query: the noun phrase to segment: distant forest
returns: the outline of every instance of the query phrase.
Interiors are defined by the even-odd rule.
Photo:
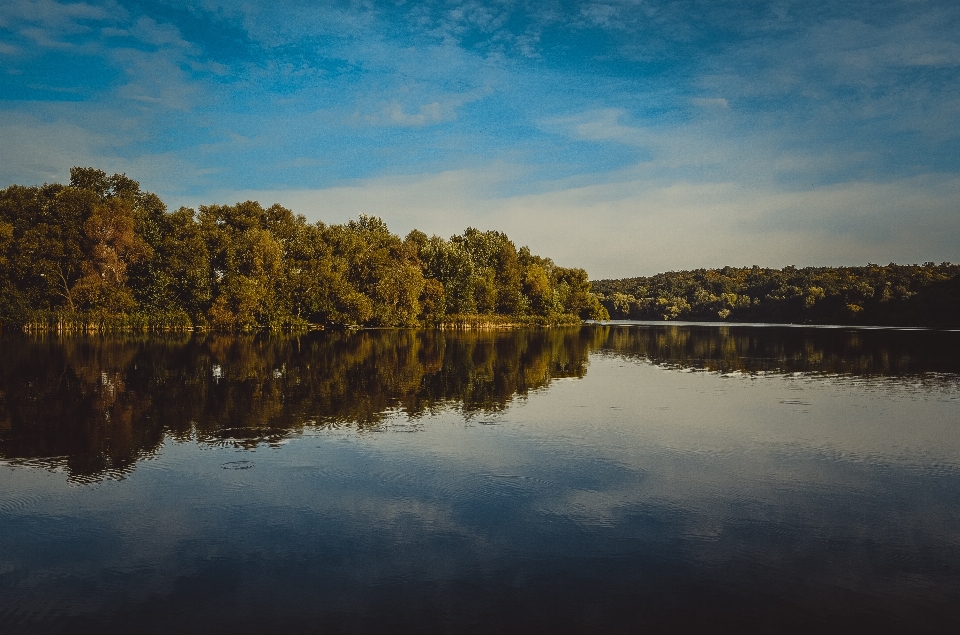
[[[593,288],[613,319],[714,321],[952,327],[960,327],[960,265],[926,263],[922,265],[871,265],[855,267],[786,267],[782,269],[733,267],[661,273],[654,276],[594,281]]]
[[[607,319],[583,268],[563,268],[523,247],[519,248],[502,232],[472,229],[447,239],[414,230],[401,239],[377,216],[362,216],[345,224],[312,223],[278,204],[264,209],[257,201],[169,211],[157,195],[141,190],[138,182],[121,173],[109,176],[98,168],[71,168],[69,185],[11,186],[0,191],[0,327],[33,330],[132,330],[201,328],[226,331],[272,330],[362,326],[395,327],[455,325],[579,323],[583,319]]]

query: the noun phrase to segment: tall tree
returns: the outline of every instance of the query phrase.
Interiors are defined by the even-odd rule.
[[[99,310],[112,315],[122,314],[134,309],[136,305],[133,294],[127,283],[127,272],[130,265],[150,256],[152,250],[134,231],[133,211],[131,202],[124,198],[111,198],[102,203],[95,204],[90,215],[84,224],[84,249],[86,257],[81,266],[82,275],[73,287],[71,303],[75,300],[82,309]]]

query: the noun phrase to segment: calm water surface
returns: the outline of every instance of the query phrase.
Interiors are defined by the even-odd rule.
[[[0,340],[0,633],[485,632],[798,632],[955,632],[960,623],[960,332],[672,325],[615,325],[560,330],[499,332],[372,331],[273,338],[201,336]]]

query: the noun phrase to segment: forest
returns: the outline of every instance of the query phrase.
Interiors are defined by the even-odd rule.
[[[562,267],[515,244],[502,232],[469,229],[448,239],[414,230],[401,239],[378,217],[364,215],[345,224],[312,223],[278,204],[265,208],[254,201],[169,211],[157,195],[141,190],[139,183],[123,174],[108,175],[97,168],[72,167],[69,185],[10,186],[0,191],[0,328],[36,331],[186,330],[191,328],[222,331],[301,330],[312,328],[471,326],[525,324],[540,325],[580,323],[584,319],[603,319],[609,316],[593,293],[585,269]]]
[[[123,174],[108,175],[97,168],[71,168],[69,185],[10,186],[0,191],[0,327],[5,331],[91,331],[206,330],[241,332],[366,327],[474,327],[577,324],[584,320],[618,319],[960,327],[960,264],[870,265],[855,267],[729,267],[668,272],[646,277],[590,281],[584,268],[565,268],[514,244],[503,232],[469,229],[448,239],[414,230],[401,239],[379,217],[363,215],[345,224],[313,223],[278,204],[265,208],[255,201],[169,210],[157,195],[141,190],[139,183]]]
[[[871,265],[852,267],[786,267],[782,269],[754,267],[730,267],[661,273],[653,276],[594,281],[592,287],[613,319],[706,321],[950,327],[960,327],[960,265],[928,262],[921,265]]]

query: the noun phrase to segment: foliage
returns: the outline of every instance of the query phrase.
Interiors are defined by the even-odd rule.
[[[928,262],[921,265],[869,265],[861,267],[820,267],[768,269],[758,267],[713,269],[662,273],[649,277],[597,281],[592,284],[612,317],[619,319],[794,323],[932,326],[960,326],[960,265]]]
[[[111,175],[94,168],[72,168],[70,185],[10,186],[0,192],[0,323],[35,330],[163,330],[194,327],[228,331],[303,329],[314,325],[328,327],[402,327],[467,324],[560,324],[607,317],[583,269],[566,269],[515,245],[504,233],[471,228],[449,240],[415,230],[402,240],[378,217],[364,215],[343,225],[312,224],[279,204],[265,208],[255,201],[168,211],[161,200],[124,174]]]

